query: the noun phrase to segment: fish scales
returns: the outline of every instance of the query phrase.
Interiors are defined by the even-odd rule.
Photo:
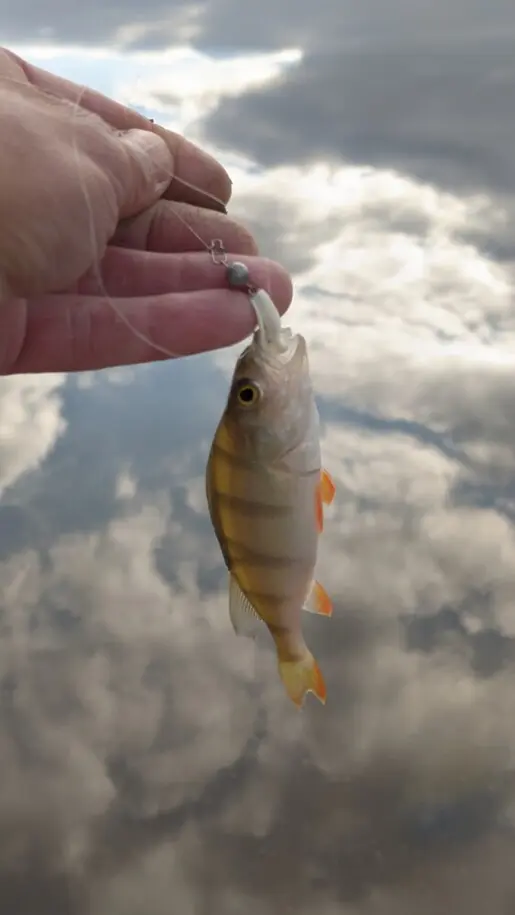
[[[230,567],[240,586],[264,621],[273,624],[278,613],[287,614],[288,610],[300,618],[301,607],[312,578],[312,561],[313,549],[316,545],[316,534],[313,526],[315,495],[320,473],[317,469],[299,477],[292,473],[269,471],[248,460],[247,466],[226,459],[226,455],[233,453],[228,446],[226,429],[222,426],[215,437],[212,464],[211,490],[214,509],[219,519],[221,536]],[[218,436],[224,441],[223,451],[218,448]]]

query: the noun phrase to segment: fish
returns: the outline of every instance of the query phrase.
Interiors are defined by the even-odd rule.
[[[302,633],[302,609],[330,618],[333,602],[315,576],[319,539],[324,527],[324,506],[332,503],[337,489],[329,473],[321,466],[320,421],[311,380],[306,339],[283,325],[272,301],[264,290],[256,290],[251,297],[258,324],[250,343],[237,359],[224,409],[213,438],[206,467],[206,492],[210,518],[229,576],[229,615],[235,633],[254,638],[258,621],[265,623],[275,643],[280,677],[288,697],[300,708],[308,691],[325,705],[327,692],[323,675]]]

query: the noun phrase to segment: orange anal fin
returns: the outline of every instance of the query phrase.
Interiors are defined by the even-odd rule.
[[[334,482],[328,471],[322,469],[321,473],[320,486],[322,502],[325,504],[330,505],[334,499],[336,491],[336,487]]]
[[[314,580],[308,597],[304,605],[303,610],[328,617],[332,617],[333,609],[332,602],[329,596],[323,587],[318,581]]]
[[[327,694],[326,687],[322,673],[311,652],[306,652],[306,656],[299,661],[283,661],[279,659],[279,670],[282,681],[288,696],[297,707],[302,708],[306,693],[312,692],[321,703],[325,705]]]

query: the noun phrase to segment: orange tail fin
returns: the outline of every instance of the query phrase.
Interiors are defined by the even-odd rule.
[[[291,700],[300,708],[303,704],[306,692],[312,692],[323,705],[326,701],[326,687],[322,673],[312,654],[308,650],[302,659],[295,661],[284,661],[279,658],[279,672],[286,691]]]

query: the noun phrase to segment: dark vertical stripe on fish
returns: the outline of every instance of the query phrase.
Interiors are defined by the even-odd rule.
[[[290,505],[282,505],[228,494],[217,491],[218,504],[226,508],[230,511],[243,517],[256,518],[275,518],[291,516],[294,508]]]

